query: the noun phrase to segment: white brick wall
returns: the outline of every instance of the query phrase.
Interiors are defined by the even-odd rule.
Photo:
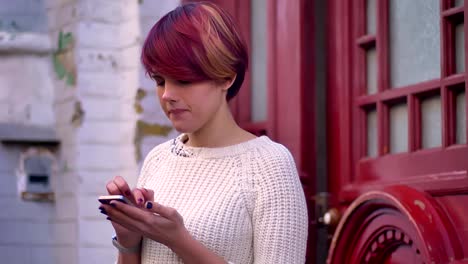
[[[20,201],[17,193],[15,172],[21,148],[0,146],[0,206],[0,225],[5,232],[0,237],[0,257],[10,263],[44,263],[51,264],[112,263],[116,254],[110,240],[113,230],[109,222],[99,213],[97,197],[105,192],[105,184],[116,175],[124,176],[133,187],[136,183],[138,168],[135,152],[134,139],[137,119],[166,126],[170,124],[160,109],[156,96],[153,82],[146,77],[140,65],[141,45],[148,31],[161,16],[178,5],[180,0],[147,0],[140,4],[135,0],[44,0],[52,48],[56,48],[59,32],[72,33],[75,40],[73,51],[77,73],[75,86],[70,86],[62,80],[58,80],[52,66],[52,54],[32,55],[0,55],[0,122],[13,121],[21,123],[44,124],[54,127],[61,142],[58,158],[59,164],[58,174],[55,180],[56,190],[56,203],[41,203]],[[148,136],[143,138],[140,146],[143,156],[154,146],[169,138],[159,136]],[[144,110],[139,116],[135,111],[136,90],[143,89],[148,93],[140,103]],[[76,115],[76,103],[81,103],[83,114],[81,123],[72,123],[72,117]],[[172,131],[170,137],[177,133]]]

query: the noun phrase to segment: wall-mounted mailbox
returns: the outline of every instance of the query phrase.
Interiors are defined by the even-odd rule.
[[[57,152],[59,141],[53,129],[44,127],[15,124],[0,124],[0,141],[5,147],[20,148],[22,152],[19,158],[19,165],[17,171],[17,181],[18,193],[22,199],[36,201],[54,201],[54,180],[57,169],[57,159],[55,153]]]
[[[57,164],[55,156],[50,150],[45,148],[31,147],[21,154],[19,167],[17,175],[18,177],[18,190],[24,200],[45,201],[54,201],[54,180],[56,172]]]

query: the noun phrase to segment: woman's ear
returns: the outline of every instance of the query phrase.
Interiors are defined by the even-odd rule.
[[[223,90],[227,91],[233,84],[235,82],[237,75],[236,73],[235,75],[229,78],[226,78],[224,83],[223,84]]]

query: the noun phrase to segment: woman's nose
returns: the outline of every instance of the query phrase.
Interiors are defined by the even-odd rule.
[[[165,87],[164,85],[164,90],[162,94],[162,99],[166,101],[177,101],[177,97],[176,93],[175,89],[176,90],[174,86],[166,82]]]

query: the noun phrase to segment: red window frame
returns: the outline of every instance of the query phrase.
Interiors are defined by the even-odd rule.
[[[389,54],[389,0],[377,0],[377,27],[375,36],[366,34],[366,0],[359,0],[356,4],[345,7],[352,14],[350,44],[351,54],[347,55],[350,59],[350,92],[352,98],[349,106],[351,110],[351,124],[345,124],[350,126],[351,135],[349,139],[350,174],[341,176],[341,183],[344,188],[343,199],[352,200],[365,189],[372,188],[371,182],[375,182],[379,185],[390,183],[408,184],[432,192],[453,192],[468,188],[466,178],[468,150],[468,144],[455,144],[455,96],[457,92],[467,90],[466,70],[468,70],[468,42],[465,41],[465,72],[455,74],[455,43],[454,25],[467,20],[467,5],[460,7],[453,7],[454,0],[440,0],[441,60],[441,77],[395,89],[390,89]],[[421,121],[420,102],[427,95],[439,94],[441,99],[442,123],[442,146],[437,148],[421,149]],[[389,155],[389,107],[396,102],[407,102],[408,116],[408,152]],[[377,111],[378,149],[378,157],[374,158],[365,157],[366,147],[366,110],[370,107],[375,107]],[[377,74],[378,92],[370,95],[365,94],[366,82],[366,50],[370,47],[376,47],[378,69]],[[466,41],[468,34],[468,28],[465,24],[464,30]]]

